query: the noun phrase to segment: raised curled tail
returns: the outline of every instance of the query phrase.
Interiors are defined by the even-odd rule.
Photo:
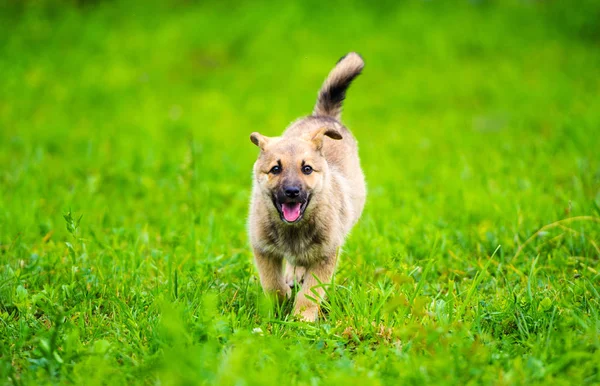
[[[342,104],[345,98],[347,90],[351,83],[361,72],[364,66],[364,62],[360,55],[352,51],[340,59],[334,68],[329,74],[318,94],[318,98],[313,113],[314,116],[326,116],[335,118],[339,120],[341,116]]]

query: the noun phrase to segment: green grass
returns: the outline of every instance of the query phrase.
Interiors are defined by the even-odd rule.
[[[599,7],[590,0],[575,6],[563,1],[411,1],[374,8],[360,2],[236,5],[235,1],[208,4],[182,0],[64,4],[52,1],[0,2],[0,173],[0,384],[304,384],[600,384],[600,95]],[[246,223],[252,164],[258,152],[247,137],[253,131],[276,136],[291,120],[311,112],[319,85],[338,58],[352,49],[362,53],[367,67],[349,91],[343,119],[358,138],[370,195],[362,218],[347,241],[319,323],[301,324],[288,315],[289,304],[275,311],[263,297],[247,242]]]

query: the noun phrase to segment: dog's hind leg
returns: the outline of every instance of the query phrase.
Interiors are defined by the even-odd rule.
[[[295,266],[286,261],[286,265],[284,279],[287,285],[291,288],[297,285],[301,285],[303,282],[306,269],[300,266]]]
[[[301,289],[298,293],[294,310],[294,314],[299,316],[304,321],[314,322],[318,318],[319,308],[319,304],[325,294],[324,285],[330,284],[335,270],[336,260],[334,255],[306,269],[304,277],[304,282]],[[309,297],[314,299],[316,300],[309,299]]]
[[[283,273],[283,259],[276,256],[267,255],[254,249],[255,262],[258,270],[262,287],[265,292],[269,295],[275,296],[280,302],[291,296],[291,290],[284,280]]]

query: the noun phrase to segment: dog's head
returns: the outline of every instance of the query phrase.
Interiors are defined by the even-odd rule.
[[[271,139],[255,132],[250,135],[251,141],[261,149],[260,155],[254,166],[255,179],[263,196],[271,201],[282,221],[288,224],[293,224],[301,221],[312,199],[322,191],[329,172],[328,164],[322,153],[325,136],[337,140],[342,139],[341,133],[333,128],[324,127],[308,132],[305,136],[298,138],[275,137]]]

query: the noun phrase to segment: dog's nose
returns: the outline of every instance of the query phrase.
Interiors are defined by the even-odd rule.
[[[300,188],[295,186],[291,186],[293,187],[286,187],[284,191],[285,195],[289,198],[295,198],[299,196],[300,192]]]

